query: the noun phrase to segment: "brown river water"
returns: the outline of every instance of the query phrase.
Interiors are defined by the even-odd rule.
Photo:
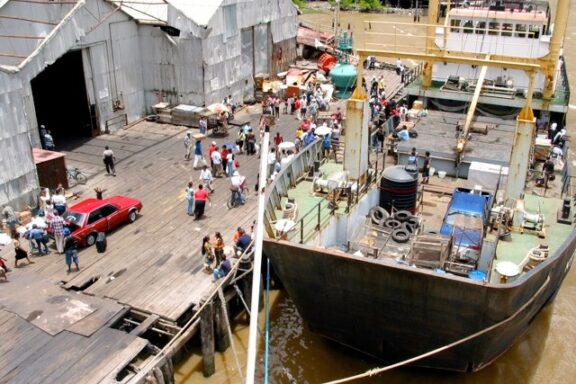
[[[571,269],[554,303],[543,310],[526,333],[503,355],[487,368],[473,374],[459,374],[412,368],[402,368],[373,377],[356,381],[354,383],[463,383],[467,384],[510,383],[576,383],[576,270]],[[320,383],[359,374],[373,368],[380,367],[381,363],[337,345],[317,336],[308,330],[289,297],[283,292],[274,291],[271,295],[269,371],[269,384],[299,383]],[[411,26],[412,18],[408,16],[349,13],[341,13],[341,27],[347,28],[349,22],[354,34],[356,47],[382,49],[387,47],[372,45],[368,43],[401,43],[411,46],[423,46],[413,37],[424,33],[422,28]],[[216,374],[207,379],[202,376],[202,364],[199,350],[194,351],[189,359],[178,366],[176,374],[178,383],[206,383],[223,384],[242,383],[244,378],[248,338],[248,322],[242,316],[234,325],[233,347],[216,357]],[[576,83],[576,16],[574,12],[576,0],[571,0],[571,13],[565,38],[564,53],[571,85]],[[332,16],[329,12],[301,15],[302,20],[329,28],[332,24]],[[576,138],[576,105],[571,108],[568,117],[568,131]],[[366,33],[367,25],[366,20],[403,23],[393,27],[371,22],[372,33]],[[257,363],[263,368],[264,361],[262,352]],[[264,310],[260,315],[260,325],[264,328]],[[265,382],[259,371],[258,382]],[[373,33],[381,31],[389,35],[380,35]],[[238,363],[241,368],[241,374],[237,370]],[[572,150],[572,159],[576,159]]]

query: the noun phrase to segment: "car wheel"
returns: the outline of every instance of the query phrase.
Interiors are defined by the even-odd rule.
[[[91,246],[95,244],[97,235],[96,233],[90,233],[86,238],[86,242],[87,246]]]
[[[129,223],[133,223],[137,218],[137,214],[136,210],[131,210],[128,215],[128,221]]]

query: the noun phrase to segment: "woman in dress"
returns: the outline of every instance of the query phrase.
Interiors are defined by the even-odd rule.
[[[27,251],[22,248],[19,240],[20,238],[20,234],[16,233],[14,238],[13,243],[15,250],[15,263],[13,267],[18,268],[18,261],[23,259],[27,260],[29,264],[33,264],[34,262],[29,259]]]
[[[208,235],[203,238],[202,247],[201,249],[203,257],[204,263],[204,271],[208,273],[210,273],[212,270],[211,266],[214,260],[212,245],[210,239],[210,235],[209,237]]]
[[[216,259],[216,265],[219,265],[223,258],[224,250],[224,242],[222,236],[220,232],[216,232],[215,235],[214,248],[214,252]]]

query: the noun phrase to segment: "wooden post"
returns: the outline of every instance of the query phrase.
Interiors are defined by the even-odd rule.
[[[171,363],[171,359],[168,357],[166,357],[163,362],[160,368],[160,369],[162,373],[165,384],[174,384],[174,380],[173,367]]]
[[[228,304],[225,302],[221,303],[219,299],[220,304],[215,310],[216,344],[216,350],[219,352],[223,352],[227,350],[230,345],[230,340],[227,325],[229,321],[226,317],[226,312],[223,307],[223,306]]]
[[[201,344],[203,359],[203,373],[204,377],[211,377],[215,372],[215,359],[214,352],[215,354],[214,339],[214,319],[213,302],[206,305],[200,315],[201,319]]]

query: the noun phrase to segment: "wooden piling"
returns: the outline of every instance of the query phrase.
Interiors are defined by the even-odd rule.
[[[210,302],[205,306],[200,315],[201,321],[200,327],[201,329],[201,338],[203,361],[203,373],[204,377],[211,377],[215,372],[215,363],[214,328],[214,317],[213,302]]]
[[[170,358],[165,358],[161,366],[160,367],[165,384],[174,384],[174,376],[172,368],[172,366]]]
[[[228,332],[228,324],[229,320],[227,317],[227,310],[224,310],[223,306],[228,304],[225,302],[221,303],[221,299],[216,302],[219,304],[215,310],[215,321],[216,343],[216,350],[219,352],[223,352],[227,350],[230,345],[230,340]]]

